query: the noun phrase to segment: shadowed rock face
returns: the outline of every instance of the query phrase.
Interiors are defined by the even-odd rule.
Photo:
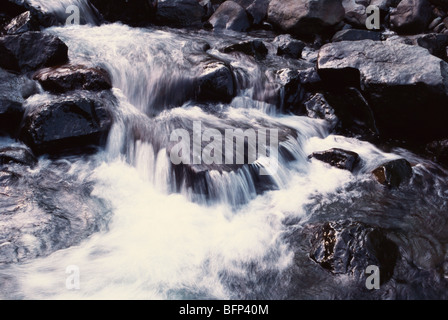
[[[90,2],[94,5],[103,16],[105,20],[112,22],[120,21],[127,24],[134,25],[142,25],[147,24],[153,21],[157,7],[158,0],[131,0],[133,1],[121,0],[112,1],[104,0],[91,0]]]
[[[318,68],[320,76],[325,80],[343,86],[352,86],[360,88],[373,112],[378,130],[384,137],[401,138],[407,138],[413,141],[423,141],[447,135],[448,131],[445,120],[448,115],[447,101],[447,76],[448,64],[442,60],[430,54],[426,49],[395,42],[381,42],[369,40],[361,41],[344,41],[326,45],[319,51]]]
[[[0,55],[3,59],[0,60],[0,67],[8,70],[26,72],[36,70],[42,67],[47,67],[66,63],[68,60],[68,47],[57,37],[49,34],[38,32],[26,32],[19,35],[13,35],[5,36],[0,38]]]
[[[174,27],[186,27],[184,28],[198,27],[202,26],[203,20],[206,15],[206,9],[200,5],[200,3],[196,0],[166,0],[168,1],[159,2],[158,4],[156,16],[156,23],[162,25],[168,25]]]

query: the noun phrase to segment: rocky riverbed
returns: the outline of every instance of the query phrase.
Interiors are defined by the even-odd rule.
[[[4,299],[64,298],[265,299],[446,299],[448,284],[448,169],[448,2],[439,0],[239,0],[229,1],[207,0],[60,0],[5,0],[0,11],[0,297]],[[265,159],[236,164],[172,163],[170,134],[176,130],[193,131],[199,121],[202,129],[220,133],[230,130],[278,130],[279,170],[268,176],[259,173],[267,167]],[[66,266],[78,265],[84,278],[81,290],[66,289]],[[368,266],[379,267],[380,287],[373,289],[366,286]],[[259,140],[246,142],[243,151],[260,148]]]

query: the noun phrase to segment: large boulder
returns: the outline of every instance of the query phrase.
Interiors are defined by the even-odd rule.
[[[22,125],[20,133],[20,139],[24,142],[38,155],[46,153],[55,154],[84,148],[94,145],[98,145],[104,143],[112,123],[112,117],[110,107],[111,97],[102,94],[84,93],[85,92],[56,97],[50,101],[39,103],[34,106],[29,106]]]
[[[32,1],[20,0],[3,0],[1,3],[0,14],[4,17],[6,24],[10,23],[12,19],[16,18],[26,12],[29,12],[28,20],[32,23],[34,27],[43,27],[45,28],[60,24],[57,18],[49,12],[45,12],[39,5]]]
[[[250,28],[251,25],[247,14],[244,8],[240,5],[235,2],[231,1],[226,1],[222,4],[221,4],[214,14],[210,18],[208,22],[215,29],[226,29],[236,31],[245,31]]]
[[[166,1],[159,2],[156,15],[156,20],[158,24],[171,26],[174,27],[198,27],[202,26],[203,20],[207,13],[204,7],[196,0],[164,0]]]
[[[268,21],[283,31],[302,36],[308,36],[323,32],[325,29],[333,27],[337,25],[343,20],[345,12],[340,0],[271,0],[268,11]]]
[[[413,46],[395,42],[381,42],[369,40],[361,41],[345,41],[329,44],[322,47],[319,53],[318,66],[319,73],[329,86],[350,86],[360,88],[373,112],[377,129],[383,137],[400,138],[406,138],[416,142],[434,140],[438,137],[448,137],[448,129],[446,125],[448,117],[448,64],[442,60],[432,55],[425,49],[418,46]]]
[[[222,62],[214,61],[204,65],[196,81],[197,83],[197,100],[202,101],[215,101],[230,102],[236,94],[236,90],[234,76],[230,68]]]
[[[75,90],[89,90],[96,91],[107,90],[112,88],[111,80],[108,74],[105,70],[97,68],[90,68],[80,65],[64,65],[66,66],[46,68],[39,71],[32,77],[39,82],[44,90],[54,93],[62,93]]]
[[[157,8],[158,2],[157,0],[116,0],[112,1],[108,0],[89,0],[97,9],[101,13],[105,20],[112,22],[115,22],[119,21],[131,25],[143,25],[152,22],[154,19]]]
[[[27,32],[17,35],[9,35],[0,38],[0,67],[8,70],[15,71],[29,72],[43,67],[47,67],[66,63],[68,60],[68,47],[56,36],[40,32]]]
[[[8,35],[24,33],[25,32],[32,31],[36,31],[40,30],[38,25],[32,18],[30,11],[27,11],[11,20],[3,29],[3,33]]]
[[[420,33],[425,31],[432,19],[432,10],[430,4],[427,0],[402,0],[398,5],[395,11],[391,12],[390,21],[392,29],[397,31],[401,33]]]

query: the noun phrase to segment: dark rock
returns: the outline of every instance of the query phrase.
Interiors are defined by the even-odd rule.
[[[422,47],[427,49],[433,55],[445,60],[447,59],[447,53],[446,49],[448,45],[448,35],[444,34],[436,34],[433,33],[429,34],[424,34],[406,37],[411,40],[411,44],[418,45]]]
[[[358,89],[351,87],[347,88],[342,88],[335,90],[329,90],[324,93],[325,97],[328,102],[334,109],[336,114],[340,121],[338,125],[337,132],[344,135],[360,137],[368,139],[378,134],[378,130],[375,123],[373,112],[368,103],[362,94]]]
[[[103,69],[91,68],[79,65],[64,65],[66,66],[42,69],[35,74],[33,78],[40,83],[44,90],[54,93],[62,93],[75,90],[87,90],[96,91],[107,90],[112,88],[111,80],[107,72]]]
[[[358,154],[354,152],[343,150],[344,149],[333,148],[333,149],[321,152],[316,152],[309,156],[309,158],[314,158],[321,161],[329,164],[334,167],[352,172],[361,159]]]
[[[17,35],[9,35],[0,38],[0,57],[6,57],[6,60],[0,59],[0,67],[8,70],[28,72],[43,67],[47,67],[66,63],[68,60],[68,47],[57,37],[49,34],[38,32],[27,32]]]
[[[9,18],[8,23],[14,18],[26,12],[30,12],[30,20],[34,27],[42,27],[46,28],[60,24],[57,18],[53,15],[49,13],[43,11],[40,6],[36,5],[29,1],[23,0],[2,0],[0,12],[3,12]]]
[[[221,62],[212,62],[205,65],[197,80],[197,99],[200,101],[215,101],[230,102],[236,94],[236,90],[235,86],[233,73],[228,66]]]
[[[441,140],[439,141],[434,141],[430,143],[426,146],[426,152],[430,155],[432,156],[433,160],[444,165],[448,167],[448,140]]]
[[[21,147],[7,147],[5,148],[0,148],[0,165],[17,164],[32,167],[37,164],[37,159],[29,149]]]
[[[260,60],[264,59],[267,55],[268,54],[268,50],[262,40],[250,40],[248,41],[241,42],[224,48],[222,50],[224,53],[239,52],[255,57],[255,58]]]
[[[392,29],[398,32],[402,33],[413,34],[423,32],[425,31],[432,19],[432,11],[429,2],[426,0],[402,0],[397,7],[396,10],[391,13],[390,20],[391,25]]]
[[[319,53],[318,68],[320,76],[334,88],[335,85],[360,88],[362,93],[373,112],[377,129],[383,137],[408,139],[415,142],[435,140],[439,138],[448,136],[448,127],[446,127],[448,95],[448,64],[442,60],[430,54],[426,49],[395,42],[381,42],[369,40],[361,41],[345,41],[329,44],[322,47]]]
[[[310,255],[311,259],[326,269],[334,274],[347,274],[358,277],[365,283],[365,271],[368,266],[373,265],[378,266],[380,270],[380,283],[384,284],[392,278],[399,255],[398,246],[391,240],[387,237],[387,233],[381,228],[374,227],[355,222],[329,222],[322,226],[314,227],[315,236],[312,242],[312,247]]]
[[[20,139],[24,142],[38,155],[46,153],[55,154],[87,147],[91,145],[100,145],[104,143],[112,123],[112,118],[109,106],[110,102],[109,98],[98,94],[91,94],[80,93],[53,98],[52,101],[37,105],[27,112],[24,118],[20,133]]]
[[[24,109],[22,103],[5,99],[0,99],[0,134],[5,135],[15,136],[16,134],[24,113]]]
[[[243,7],[251,18],[254,25],[260,25],[267,16],[267,13],[269,5],[270,0],[235,0],[233,1],[237,3]]]
[[[366,40],[368,39],[376,41],[381,41],[382,39],[382,33],[380,32],[366,30],[352,29],[345,29],[347,30],[342,30],[337,32],[333,37],[331,41],[333,42],[344,41],[349,41]]]
[[[236,31],[245,31],[250,28],[251,24],[250,25],[249,19],[245,10],[242,6],[232,1],[226,1],[222,4],[221,4],[214,14],[210,17],[209,22],[214,29],[224,29]]]
[[[383,164],[377,168],[372,172],[377,181],[382,184],[389,187],[398,188],[402,184],[410,180],[413,174],[412,167],[408,161],[404,159],[398,159]]]
[[[279,111],[286,112],[295,112],[299,107],[305,97],[305,92],[301,85],[298,71],[290,68],[286,68],[278,70],[274,70],[267,73],[268,81],[265,85],[263,92],[257,92],[253,99],[263,101],[276,106]]]
[[[305,47],[305,43],[299,40],[294,39],[289,35],[281,35],[274,38],[273,44],[277,46],[277,55],[286,57],[294,59],[301,59],[302,52]]]
[[[153,22],[157,8],[158,2],[157,0],[116,0],[112,1],[108,0],[89,0],[108,22],[115,22],[119,21],[131,25],[144,25]]]
[[[268,11],[268,21],[283,31],[292,34],[303,36],[308,36],[321,33],[326,29],[336,26],[343,20],[345,12],[340,0],[271,0]]]
[[[200,27],[207,13],[203,6],[196,0],[167,0],[159,3],[158,2],[158,6],[156,16],[156,21],[158,24],[171,26],[174,27]]]
[[[322,82],[322,80],[319,75],[316,67],[311,67],[306,69],[300,70],[298,71],[301,85],[308,91],[315,91],[321,88]]]
[[[326,100],[324,95],[320,93],[314,94],[308,99],[304,102],[305,109],[303,113],[307,115],[308,117],[318,119],[322,119],[327,121],[330,125],[330,130],[334,129],[339,121],[338,117],[336,115],[334,110],[330,104]]]
[[[24,32],[33,31],[38,31],[39,29],[37,23],[33,20],[30,12],[28,11],[27,11],[13,19],[10,23],[3,28],[4,30],[4,34],[10,35],[24,33]]]

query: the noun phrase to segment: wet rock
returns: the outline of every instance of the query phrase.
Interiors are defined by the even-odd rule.
[[[336,26],[343,20],[345,12],[340,0],[271,0],[268,11],[268,21],[283,31],[292,34],[304,36],[308,36],[321,33],[326,29]]]
[[[320,119],[326,120],[330,125],[330,130],[333,130],[336,126],[338,124],[339,120],[335,113],[335,111],[331,105],[327,101],[322,93],[315,93],[303,103],[305,108],[304,112],[301,112],[311,118]]]
[[[253,97],[257,100],[266,102],[277,106],[277,108],[283,112],[296,112],[305,97],[305,91],[301,85],[299,71],[290,68],[286,68],[278,70],[272,70],[267,73],[268,83],[266,84],[263,92],[259,92]]]
[[[270,0],[235,0],[234,2],[238,3],[240,5],[245,9],[252,21],[254,25],[260,25],[264,20],[266,18]]]
[[[242,6],[232,1],[226,1],[222,3],[216,11],[210,18],[208,22],[215,29],[226,29],[236,31],[245,31],[249,29],[251,25],[248,17],[246,12]]]
[[[381,228],[374,227],[355,222],[328,222],[321,226],[314,227],[315,236],[312,242],[312,247],[310,255],[311,259],[327,270],[334,274],[347,274],[357,277],[365,283],[365,271],[368,266],[373,265],[378,266],[380,270],[380,283],[384,284],[392,278],[399,255],[398,246],[387,237],[387,233]]]
[[[49,34],[38,32],[26,32],[19,35],[9,35],[0,38],[0,57],[3,57],[0,61],[0,67],[9,70],[27,72],[35,70],[42,67],[47,67],[60,64],[65,64],[68,60],[68,47],[57,37]]]
[[[4,148],[0,148],[0,165],[17,164],[32,167],[37,164],[37,159],[29,149],[21,147],[6,147]]]
[[[319,75],[331,86],[354,87],[359,89],[372,109],[376,125],[380,134],[385,137],[409,139],[411,141],[429,141],[448,136],[448,128],[445,123],[448,116],[447,102],[448,94],[447,80],[448,64],[442,60],[432,55],[425,49],[418,46],[413,46],[395,42],[381,42],[369,40],[360,41],[345,41],[329,44],[322,47],[319,53],[318,66]]]
[[[0,12],[4,13],[8,18],[8,24],[13,19],[21,15],[26,12],[30,12],[30,20],[35,27],[42,27],[46,28],[60,24],[57,18],[51,14],[43,11],[39,5],[35,5],[32,1],[18,0],[3,0],[1,6]]]
[[[75,90],[87,90],[96,91],[107,90],[112,88],[111,80],[108,74],[105,70],[97,68],[90,68],[80,65],[64,65],[66,66],[47,68],[43,69],[38,72],[32,77],[40,83],[44,90],[54,93],[62,93]]]
[[[303,69],[298,71],[301,85],[309,92],[316,91],[321,88],[322,82],[322,80],[319,75],[316,67],[311,67],[309,68]]]
[[[203,20],[207,13],[203,6],[196,0],[167,0],[159,3],[158,2],[158,6],[156,16],[156,21],[158,24],[184,28],[187,27],[198,27],[202,26]]]
[[[158,0],[135,0],[131,1],[125,0],[116,0],[112,1],[108,0],[90,0],[90,1],[106,20],[110,22],[115,22],[119,21],[131,25],[144,25],[154,21]]]
[[[412,167],[408,161],[404,159],[398,159],[383,164],[377,168],[372,172],[374,176],[378,182],[389,187],[398,188],[402,184],[410,180],[413,174]]]
[[[373,137],[378,134],[378,130],[376,126],[375,119],[371,108],[362,93],[356,88],[350,87],[348,88],[339,88],[335,90],[329,90],[324,93],[325,97],[328,102],[334,109],[336,114],[340,121],[337,128],[337,132],[344,135],[357,137],[367,139]]]
[[[197,99],[200,101],[215,101],[230,102],[236,94],[236,90],[235,86],[233,73],[227,65],[221,62],[212,62],[207,64],[203,67],[202,71],[197,80]]]
[[[294,59],[301,59],[302,52],[305,47],[305,43],[299,40],[294,39],[289,35],[281,35],[274,38],[273,44],[277,46],[277,55],[286,57]]]
[[[111,104],[110,97],[105,95],[97,94],[76,93],[55,98],[51,101],[40,104],[28,108],[30,109],[25,116],[20,133],[20,139],[24,142],[32,149],[35,154],[40,155],[45,153],[56,154],[79,149],[83,149],[92,145],[100,145],[104,143],[112,123],[112,119],[109,104]]]
[[[309,158],[314,158],[321,161],[329,164],[334,167],[352,172],[360,161],[360,157],[357,153],[337,148],[334,148],[329,150],[320,152],[316,152],[309,156]]]
[[[368,39],[376,41],[381,41],[382,39],[382,34],[379,32],[366,30],[352,29],[348,29],[346,30],[342,30],[337,32],[333,37],[331,41],[333,42],[344,41],[345,41],[369,40]]]
[[[24,109],[21,102],[14,101],[0,98],[0,134],[3,135],[16,136],[21,121],[24,113]]]
[[[38,31],[39,29],[38,25],[37,24],[32,18],[30,11],[27,11],[16,17],[7,25],[3,28],[3,33],[9,35],[18,34],[30,31]]]
[[[413,34],[423,32],[425,31],[432,19],[432,12],[430,4],[427,0],[402,0],[398,5],[395,11],[391,12],[390,21],[392,29],[397,31],[401,33]]]
[[[446,166],[448,166],[448,140],[441,140],[437,141],[434,141],[430,143],[426,146],[426,152],[431,156],[433,160]]]
[[[260,60],[264,59],[267,55],[268,54],[268,50],[262,40],[250,40],[248,41],[241,42],[224,48],[221,50],[226,53],[236,52],[240,52],[253,57],[259,60]]]

